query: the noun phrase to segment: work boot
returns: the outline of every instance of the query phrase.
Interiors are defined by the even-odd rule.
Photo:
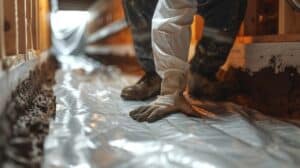
[[[130,112],[130,116],[135,120],[141,122],[154,122],[163,118],[171,114],[181,112],[187,115],[201,117],[201,114],[196,111],[188,101],[184,98],[183,92],[186,86],[186,77],[185,73],[174,71],[170,71],[165,74],[162,83],[161,95],[154,101],[148,105],[140,107]]]
[[[154,72],[155,73],[147,73],[135,84],[131,86],[126,87],[122,90],[121,97],[126,100],[145,100],[153,97],[156,96],[160,93],[161,83],[161,79],[158,74]]]

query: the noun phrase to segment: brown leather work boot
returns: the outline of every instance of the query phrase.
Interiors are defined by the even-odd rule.
[[[145,100],[153,97],[158,95],[160,93],[161,83],[161,79],[157,73],[147,73],[134,85],[126,87],[122,90],[121,97],[126,100]]]

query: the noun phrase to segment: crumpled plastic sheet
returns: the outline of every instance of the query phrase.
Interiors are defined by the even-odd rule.
[[[51,29],[52,33],[52,52],[58,55],[61,54],[67,55],[68,54],[79,54],[84,53],[84,51],[86,44],[86,39],[85,34],[87,23],[89,19],[90,15],[87,11],[53,11],[50,16]]]
[[[48,168],[142,168],[146,167],[157,168],[215,168],[268,167],[276,168],[289,167],[300,167],[300,129],[296,125],[263,116],[259,112],[229,103],[202,102],[202,106],[218,115],[219,119],[206,119],[190,118],[179,113],[152,124],[136,122],[129,117],[129,111],[148,102],[130,101],[125,101],[120,98],[120,92],[123,87],[131,83],[116,67],[105,67],[84,59],[79,59],[82,66],[67,66],[71,61],[63,57],[65,68],[57,73],[57,84],[55,88],[57,99],[57,115],[51,126],[50,132],[45,145],[45,154],[43,167]]]

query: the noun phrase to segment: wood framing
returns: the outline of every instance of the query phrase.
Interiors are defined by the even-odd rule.
[[[26,41],[27,46],[27,50],[31,51],[33,48],[33,39],[32,26],[33,10],[33,6],[32,4],[33,0],[26,0],[26,26],[27,42]]]
[[[60,10],[85,10],[89,9],[91,5],[97,1],[98,0],[88,0],[76,1],[76,3],[74,3],[74,0],[59,0],[58,2],[59,6],[58,4]]]
[[[288,3],[286,0],[279,0],[279,34],[292,34],[299,33],[300,35],[300,12],[296,12]]]
[[[38,55],[34,53],[40,53],[46,51],[50,48],[50,32],[49,17],[50,11],[49,0],[0,0],[0,56],[0,63],[3,69],[7,69],[28,61],[31,58]]]
[[[249,35],[256,35],[257,31],[257,27],[256,26],[258,22],[257,13],[257,0],[248,0],[248,7],[246,12],[246,16],[244,20],[244,26],[241,27],[243,27],[242,34]]]
[[[0,0],[0,59],[4,58],[5,54],[5,47],[4,43],[5,45],[4,36],[4,11],[3,13],[4,6],[3,1],[5,0]],[[1,65],[0,68],[1,70]],[[1,64],[1,60],[0,62]]]
[[[17,25],[16,21],[17,21],[16,17],[16,13],[15,10],[11,10],[16,8],[16,2],[18,1],[12,0],[4,0],[4,12],[5,28],[5,40],[6,54],[9,55],[13,55],[17,54],[17,47],[18,49],[17,41],[17,37],[16,39],[17,33]]]
[[[19,53],[17,54],[25,54],[27,50],[27,46],[26,41],[27,41],[26,20],[26,0],[18,0],[17,8],[18,20],[18,35]]]
[[[194,17],[194,21],[191,27],[192,27],[192,36],[191,43],[195,45],[199,40],[200,39],[201,39],[203,31],[200,30],[203,30],[204,26],[204,21],[202,17],[197,15]]]
[[[49,1],[47,0],[39,0],[39,22],[38,20],[39,26],[39,46],[39,50],[42,51],[49,49],[51,44],[50,31],[50,23],[49,16],[50,10]]]
[[[33,0],[33,10],[32,25],[33,45],[34,50],[39,50],[40,43],[39,38],[39,30],[38,32],[39,28],[39,0]]]
[[[244,44],[259,43],[270,43],[287,42],[300,42],[300,34],[283,34],[279,35],[271,35],[253,36],[241,36],[237,38],[236,42]]]

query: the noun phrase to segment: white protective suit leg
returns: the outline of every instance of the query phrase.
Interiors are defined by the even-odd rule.
[[[181,111],[182,112],[189,115],[196,115],[197,113],[185,99],[183,93],[186,87],[187,75],[189,67],[187,60],[190,44],[191,35],[190,28],[193,21],[193,18],[197,11],[197,0],[159,0],[152,22],[152,45],[156,68],[157,73],[162,77],[161,95],[152,103],[148,106],[141,107],[131,112],[130,115],[134,120],[153,122],[172,113]]]

